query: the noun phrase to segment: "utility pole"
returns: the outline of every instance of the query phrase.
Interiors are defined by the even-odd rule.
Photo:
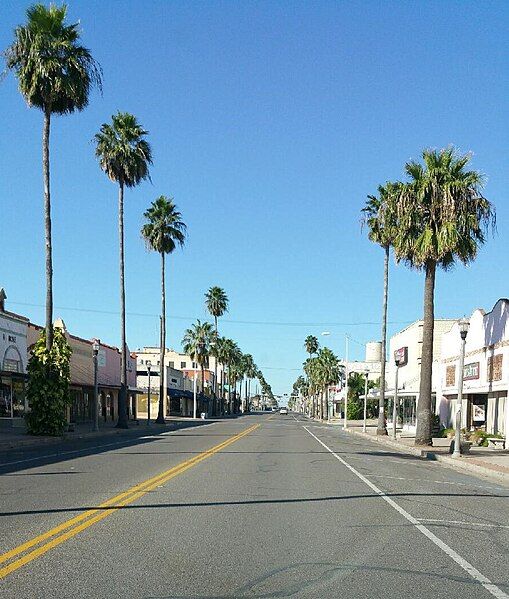
[[[348,389],[349,367],[349,337],[347,333],[345,336],[345,351],[346,349],[345,356],[345,390],[344,413],[344,429],[348,428],[347,427],[347,418],[348,396]]]
[[[365,375],[365,387],[364,400],[363,421],[363,432],[366,433],[366,429],[367,409],[367,402],[368,386],[368,382],[369,370],[366,370]]]

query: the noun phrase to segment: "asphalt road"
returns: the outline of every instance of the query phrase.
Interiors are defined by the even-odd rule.
[[[212,599],[290,597],[323,598],[336,597],[509,598],[509,488],[414,457],[388,450],[339,430],[294,416],[258,415],[137,439],[119,439],[57,451],[53,447],[5,455],[0,471],[0,593],[3,598],[192,598]]]

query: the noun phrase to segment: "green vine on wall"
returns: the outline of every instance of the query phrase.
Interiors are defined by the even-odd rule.
[[[52,348],[49,352],[46,348],[46,335],[44,329],[40,337],[32,349],[27,368],[28,376],[27,397],[30,410],[25,417],[28,433],[35,435],[47,435],[58,436],[63,434],[67,425],[66,409],[70,402],[69,388],[70,380],[70,360],[72,352],[64,333],[61,329],[55,328]]]

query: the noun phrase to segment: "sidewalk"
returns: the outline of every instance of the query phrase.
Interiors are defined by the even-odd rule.
[[[118,435],[137,436],[141,434],[155,433],[215,422],[217,419],[194,420],[188,417],[166,417],[166,424],[156,424],[153,419],[148,425],[146,419],[139,419],[137,423],[131,420],[128,429],[116,429],[116,422],[100,423],[99,432],[92,431],[92,423],[74,425],[74,431],[67,432],[62,436],[58,437],[50,436],[33,436],[28,434],[22,429],[0,429],[0,450],[31,447],[55,444],[74,439],[95,438],[100,438]]]
[[[494,450],[482,447],[472,447],[469,453],[463,455],[459,458],[453,458],[446,448],[441,448],[414,446],[414,437],[398,437],[395,442],[390,436],[376,436],[376,425],[368,424],[366,433],[362,432],[362,425],[355,422],[347,428],[347,432],[379,443],[385,446],[394,448],[403,452],[440,462],[449,467],[476,475],[491,478],[509,485],[509,450]]]

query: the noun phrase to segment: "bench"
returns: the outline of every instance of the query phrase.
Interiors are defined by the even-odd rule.
[[[449,438],[439,437],[433,437],[432,440],[432,445],[433,447],[437,447],[450,448],[453,439]]]
[[[489,448],[498,449],[505,449],[505,439],[501,438],[493,437],[486,437],[486,441],[488,442],[488,446]]]

